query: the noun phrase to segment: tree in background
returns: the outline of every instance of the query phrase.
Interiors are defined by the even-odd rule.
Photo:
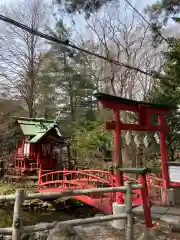
[[[145,11],[149,16],[149,20],[150,20],[153,27],[153,36],[157,46],[157,42],[162,41],[162,37],[157,34],[157,31],[161,32],[168,23],[169,21],[170,20],[176,23],[180,23],[180,19],[179,15],[180,11],[180,2],[177,0],[161,0],[151,5],[148,5]]]
[[[47,54],[47,63],[45,67],[45,71],[48,75],[48,78],[52,80],[52,85],[54,85],[56,99],[56,103],[57,107],[63,116],[70,122],[74,122],[79,121],[82,117],[85,121],[86,117],[93,118],[93,101],[92,97],[94,89],[94,85],[86,68],[84,64],[83,59],[80,53],[71,50],[67,47],[52,42],[50,44],[50,48]],[[71,31],[64,24],[62,20],[56,23],[56,28],[50,33],[54,36],[58,38],[63,40],[71,38]]]
[[[78,31],[78,25],[74,22],[74,27],[77,31],[80,41],[82,42],[83,48],[87,48],[94,52],[120,62],[122,61],[126,63],[143,69],[148,72],[155,71],[161,72],[164,61],[164,57],[161,53],[161,50],[166,46],[162,45],[157,50],[155,53],[151,45],[151,39],[149,26],[134,12],[122,1],[114,1],[113,4],[104,7],[105,14],[101,13],[93,13],[90,19],[85,20],[90,37],[91,40],[86,41],[86,36],[83,36],[82,32]],[[142,100],[143,101],[147,100],[154,86],[156,79],[145,76],[136,71],[113,64],[94,57],[85,55],[85,64],[91,67],[92,75],[98,90],[100,91],[130,99]],[[107,115],[104,115],[104,119],[101,119],[101,124],[93,124],[94,128],[87,132],[83,131],[78,133],[80,137],[78,138],[79,142],[79,149],[88,154],[88,144],[85,143],[85,139],[90,142],[90,139],[96,139],[97,150],[101,143],[103,145],[105,150],[107,145],[112,147],[112,135],[107,132],[104,128],[104,124],[107,119]],[[139,155],[137,145],[133,143],[129,146],[123,145],[124,162],[137,166],[135,152]],[[131,121],[132,116],[123,112],[121,115],[123,121]],[[103,110],[99,108],[98,113],[103,112]],[[103,141],[100,137],[103,133]],[[85,151],[85,146],[87,146],[87,150]],[[97,134],[96,137],[92,135]],[[91,153],[95,151],[90,150]],[[92,143],[92,149],[94,146]]]
[[[160,0],[153,4],[148,6],[146,10],[147,11],[149,11],[150,16],[152,19],[152,21],[158,20],[158,23],[162,24],[160,25],[162,26],[167,24],[169,19],[170,18],[176,22],[179,22],[180,20],[179,16],[178,15],[180,11],[180,2],[177,0]]]
[[[68,13],[73,13],[82,11],[83,12],[86,14],[86,17],[89,17],[91,13],[93,13],[101,9],[102,6],[107,3],[112,1],[114,0],[95,0],[97,1],[91,0],[65,0],[67,1],[60,0],[56,0],[58,4],[62,5],[63,4],[64,4],[66,9]]]
[[[149,34],[149,26],[133,11],[129,7],[129,6],[121,1],[117,1],[112,6],[108,6],[105,10],[106,14],[95,14],[88,20],[86,20],[88,30],[93,35],[96,40],[96,46],[98,43],[98,52],[102,55],[110,59],[113,59],[120,62],[122,61],[130,65],[143,69],[148,72],[153,71],[161,71],[163,63],[163,58],[161,52],[163,45],[154,53],[150,43],[151,41]],[[145,100],[152,88],[155,81],[155,79],[146,76],[136,71],[94,58],[93,64],[96,63],[96,75],[98,75],[98,71],[99,69],[101,80],[100,82],[101,86],[101,91],[130,99]],[[118,12],[120,8],[122,12]],[[87,61],[90,60],[88,56]],[[123,11],[124,15],[121,15]]]
[[[42,53],[45,49],[44,41],[38,37],[25,31],[6,23],[1,22],[0,29],[1,29],[0,38],[1,36],[0,51],[0,58],[1,68],[0,66],[1,81],[2,87],[4,84],[8,85],[8,89],[12,94],[17,94],[17,92],[24,98],[28,113],[29,117],[34,117],[36,110],[37,82],[38,75],[40,71],[42,63]],[[15,20],[25,24],[30,27],[37,30],[41,30],[45,27],[46,17],[47,8],[45,4],[42,0],[18,0],[20,1],[10,5],[2,6],[3,14]]]
[[[48,51],[47,53],[44,53],[41,69],[38,76],[36,83],[37,92],[36,101],[36,116],[42,117],[46,119],[55,119],[57,115],[58,108],[57,103],[58,94],[56,90],[56,80],[58,80],[54,77],[52,77],[52,73],[49,67],[50,62],[49,64],[50,58]]]
[[[180,104],[180,70],[179,66],[180,62],[180,41],[179,37],[173,36],[175,37],[167,38],[168,45],[169,44],[167,52],[163,52],[166,60],[164,66],[164,72],[166,79],[160,81],[154,89],[154,91],[151,95],[151,100],[156,103],[160,103],[169,105],[178,108]],[[175,0],[168,1],[163,0],[159,1],[151,6],[148,6],[146,10],[152,23],[154,27],[153,32],[155,44],[157,47],[157,43],[164,41],[158,34],[157,30],[162,31],[167,25],[169,20],[174,21],[178,25],[180,19],[178,15],[180,12],[180,2]],[[170,160],[172,161],[177,158],[176,154],[180,148],[180,116],[179,111],[174,111],[167,119],[169,127],[169,132],[167,138],[167,146]]]
[[[164,72],[166,77],[167,78],[162,80],[158,83],[154,89],[154,91],[151,95],[150,99],[154,102],[160,104],[166,104],[173,107],[178,108],[180,104],[180,70],[179,66],[180,62],[180,40],[178,39],[174,39],[170,41],[174,42],[173,43],[173,46],[169,46],[168,52],[165,53],[166,62],[165,63],[164,68]],[[169,157],[171,161],[175,160],[177,157],[176,153],[179,151],[180,147],[180,115],[179,111],[175,110],[171,113],[171,115],[167,117],[167,121],[169,128],[169,130],[167,138],[167,148],[169,153]]]
[[[44,97],[47,90],[41,87],[43,82],[40,74],[44,59],[44,52],[48,49],[43,40],[23,30],[17,28],[7,23],[0,21],[0,39],[1,37],[0,46],[0,89],[1,93],[0,106],[0,124],[1,134],[0,138],[1,160],[5,160],[7,165],[12,160],[14,160],[14,153],[16,141],[18,137],[15,133],[14,122],[11,116],[36,117],[38,113],[39,101],[43,93]],[[47,19],[47,7],[42,0],[20,0],[12,3],[1,6],[3,14],[30,27],[41,31],[44,29]],[[45,81],[43,85],[45,86]]]

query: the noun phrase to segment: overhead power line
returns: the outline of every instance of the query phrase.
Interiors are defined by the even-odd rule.
[[[101,55],[79,47],[73,44],[69,43],[69,39],[64,41],[57,38],[53,37],[31,28],[23,24],[12,19],[7,17],[0,14],[0,20],[1,20],[15,26],[32,34],[36,36],[38,36],[44,39],[60,44],[82,52],[96,57],[113,64],[127,68],[141,73],[148,76],[155,78],[163,79],[167,79],[167,78],[156,72],[152,71],[148,72],[141,69],[137,67],[121,62],[112,59],[108,59],[107,57]]]

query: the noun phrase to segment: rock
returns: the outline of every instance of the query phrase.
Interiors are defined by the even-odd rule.
[[[30,240],[47,240],[47,238],[49,234],[49,232],[47,231],[43,231],[45,232],[38,232],[31,234],[29,238],[27,239]],[[25,240],[24,238],[23,240]]]
[[[50,233],[47,239],[48,240],[82,240],[82,238],[75,229],[75,228],[68,224],[57,223],[57,225],[55,227]]]
[[[48,202],[44,202],[42,206],[42,208],[51,209],[52,211],[53,207],[52,204]]]
[[[42,206],[44,208],[48,207],[48,203],[46,202],[44,202]]]
[[[99,217],[104,216],[104,214],[96,214],[95,217]]]
[[[32,201],[31,199],[31,204],[34,205],[38,205],[43,203],[41,200],[37,199],[33,199]]]
[[[23,205],[24,206],[29,206],[31,203],[31,201],[29,200],[24,200]]]
[[[36,212],[39,210],[37,205],[36,207],[35,205],[34,210]]]
[[[40,232],[36,232],[27,234],[23,234],[23,237],[22,235],[21,240],[47,240],[48,234],[49,236],[49,231],[42,231]],[[40,226],[45,224],[47,223],[38,223],[40,224],[36,224],[35,227]]]

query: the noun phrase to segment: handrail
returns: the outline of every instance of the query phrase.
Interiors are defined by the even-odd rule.
[[[118,171],[120,172],[127,173],[142,174],[146,174],[151,172],[152,170],[149,168],[143,167],[145,168],[119,168]]]
[[[65,172],[61,171],[63,172],[58,171],[58,172],[49,173],[41,175],[41,183],[44,183],[43,178],[44,177],[57,175],[61,173],[62,173],[64,177],[68,177],[70,175],[71,177],[71,174],[75,173],[76,175],[76,180],[78,177],[78,175],[83,175],[88,178],[88,181],[91,179],[89,178],[99,180],[100,183],[109,183],[107,184],[112,185],[110,180],[112,180],[114,181],[113,175],[112,177],[109,173],[110,178],[111,178],[113,179],[109,179],[109,182],[108,180],[103,178],[104,177],[100,177],[95,175],[89,174],[85,172],[77,171],[69,171]],[[55,180],[56,183],[59,180]],[[44,181],[47,183],[50,181]],[[69,181],[74,179],[72,178],[73,179],[69,179]]]
[[[50,192],[36,193],[29,193],[25,194],[24,198],[22,199],[26,200],[39,199],[44,200],[42,199],[55,198],[61,197],[78,196],[83,195],[91,193],[99,193],[118,192],[124,192],[126,191],[126,187],[124,186],[122,187],[114,187],[89,189],[73,190],[69,190],[62,192],[54,192],[48,193]],[[15,200],[15,195],[13,194],[9,194],[11,195],[1,195],[0,197],[0,201],[10,201]],[[137,185],[132,184],[132,189],[142,189],[142,185],[139,184]]]
[[[93,170],[71,170],[63,169],[65,170],[53,171],[55,172],[50,172],[46,174],[41,175],[41,176],[53,174],[60,173],[68,172],[75,173],[80,172],[84,173],[89,172],[98,172],[112,174],[111,172],[102,170],[95,170],[97,169]]]
[[[75,179],[68,180],[66,179],[64,180],[59,180],[53,181],[55,180],[43,182],[39,185],[42,186],[44,186],[50,184],[55,184],[53,183],[59,184],[57,183],[72,184],[76,184],[76,186],[78,182],[74,180],[77,180]],[[97,178],[93,178],[95,179],[90,179],[87,181],[85,181],[89,183],[92,182],[96,182],[92,180],[96,179],[99,180]],[[102,181],[101,182],[99,181],[99,183],[107,183]],[[79,184],[82,184],[82,182],[79,182]],[[109,187],[111,187],[110,185]]]
[[[98,170],[68,170],[64,169],[64,170],[57,171],[45,173],[46,174],[40,174],[40,177],[41,179],[47,176],[58,174],[60,174],[61,173],[66,175],[66,177],[69,173],[69,175],[74,173],[75,174],[86,174],[86,176],[92,176],[94,178],[96,177],[93,175],[87,174],[90,173],[100,173],[104,174],[104,176],[110,176],[110,177],[113,182],[115,181],[115,177],[110,171]],[[130,176],[124,175],[125,180],[132,181],[138,183],[138,180],[128,177]],[[102,177],[98,176],[95,176],[100,178],[98,179],[103,179],[103,176]],[[112,185],[112,181],[110,184]]]
[[[13,226],[10,228],[0,228],[0,234],[5,234],[12,235],[12,240],[19,240],[22,233],[29,233],[43,231],[53,229],[57,223],[49,223],[42,226],[23,226],[23,222],[20,220],[22,219],[21,206],[24,200],[35,199],[33,198],[43,199],[48,197],[52,197],[77,196],[92,193],[90,194],[96,193],[119,192],[124,192],[126,195],[126,213],[118,215],[113,215],[83,219],[79,219],[60,222],[59,224],[70,224],[73,226],[75,226],[83,224],[87,224],[91,223],[108,221],[120,219],[127,219],[127,223],[126,232],[127,240],[133,240],[133,224],[132,201],[132,189],[142,189],[142,185],[134,185],[130,182],[126,182],[126,186],[121,187],[117,187],[93,189],[72,190],[68,191],[55,193],[37,193],[25,194],[23,189],[16,189],[16,195],[8,195],[0,196],[0,200],[8,201],[15,200],[14,209],[13,222]]]

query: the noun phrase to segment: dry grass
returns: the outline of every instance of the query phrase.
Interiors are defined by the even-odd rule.
[[[0,183],[0,195],[4,195],[13,194],[15,193],[16,189],[21,188],[23,188],[26,193],[35,192],[37,192],[37,187],[35,183],[34,182],[18,183],[14,182],[16,183]]]

